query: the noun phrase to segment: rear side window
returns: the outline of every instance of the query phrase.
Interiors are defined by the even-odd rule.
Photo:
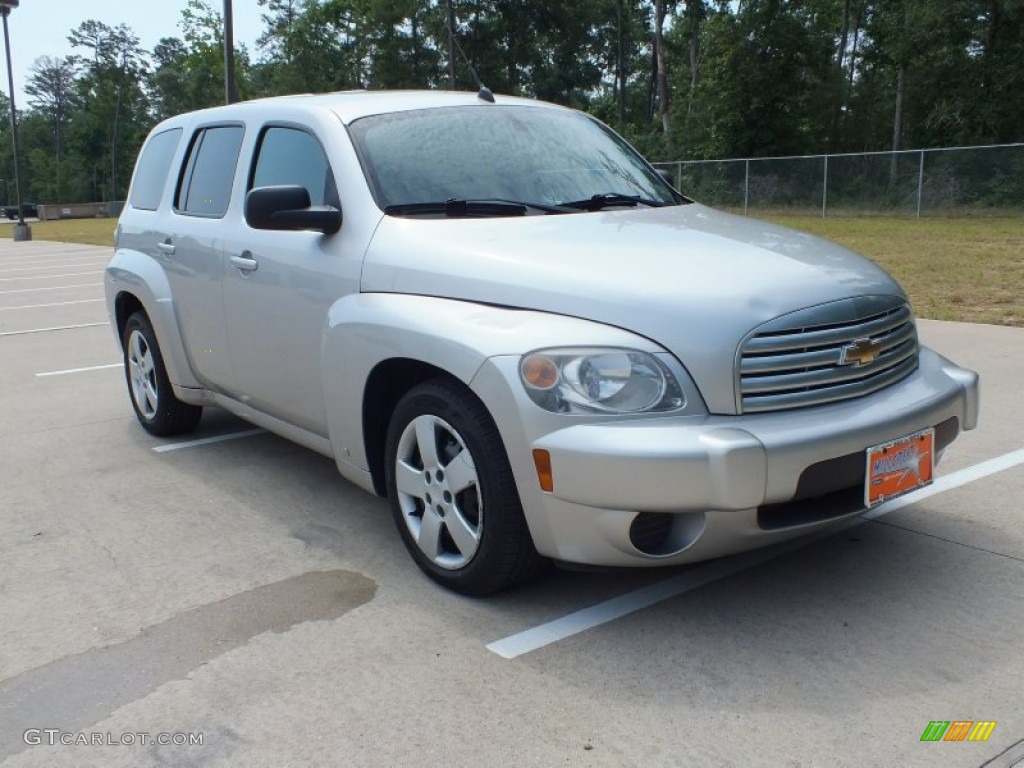
[[[220,217],[227,211],[238,157],[244,131],[241,126],[218,126],[204,129],[197,133],[190,150],[177,200],[177,210],[189,214]]]
[[[318,140],[312,135],[302,130],[284,127],[270,127],[265,130],[260,142],[249,188],[279,185],[297,185],[306,188],[309,193],[312,205],[330,205],[340,207],[334,177],[325,154]]]
[[[178,128],[155,134],[146,145],[138,162],[129,202],[133,208],[144,210],[156,210],[159,206],[171,163],[182,135],[182,129]]]

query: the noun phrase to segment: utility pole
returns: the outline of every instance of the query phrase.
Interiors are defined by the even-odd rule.
[[[447,4],[449,43],[448,60],[449,70],[449,90],[456,90],[455,47],[455,16],[453,4],[453,0],[447,0]]]
[[[13,241],[31,241],[31,230],[24,220],[23,214],[19,172],[20,158],[15,101],[14,85],[8,24],[8,17],[12,9],[19,7],[20,0],[0,0],[0,13],[3,19],[6,59],[9,87],[14,167],[15,175],[15,203],[17,207],[17,222],[13,229]]]
[[[225,103],[230,104],[238,101],[238,96],[235,79],[232,0],[224,0],[224,50],[225,72]]]

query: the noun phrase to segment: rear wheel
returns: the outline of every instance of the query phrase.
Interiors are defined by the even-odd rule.
[[[198,425],[203,408],[184,403],[176,398],[170,383],[151,323],[144,312],[136,312],[129,317],[125,326],[122,342],[125,373],[132,404],[140,424],[150,433],[157,436],[171,436],[191,432]]]
[[[458,385],[444,380],[435,380],[416,387],[400,399],[390,422],[386,447],[386,484],[394,519],[408,551],[422,570],[439,583],[463,594],[484,595],[515,584],[536,573],[543,562],[533,546],[504,447],[493,421],[481,402]]]

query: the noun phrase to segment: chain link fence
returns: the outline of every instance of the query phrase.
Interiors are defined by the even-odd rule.
[[[907,216],[1024,215],[1024,143],[991,146],[807,156],[663,162],[654,165],[671,173],[677,189],[702,203],[743,212],[764,211],[826,215],[903,215]]]

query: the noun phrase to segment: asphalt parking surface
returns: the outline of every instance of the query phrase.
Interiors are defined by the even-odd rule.
[[[953,444],[939,468],[939,492],[775,556],[665,570],[551,573],[522,588],[480,601],[437,588],[417,571],[403,548],[384,503],[342,480],[330,460],[267,433],[166,451],[135,422],[102,298],[102,270],[110,250],[85,246],[0,242],[0,766],[447,766],[1011,766],[1024,762],[1024,397],[1024,329],[921,321],[923,341],[982,374],[982,426]],[[507,659],[487,646],[619,597],[619,607],[675,579],[659,597]],[[986,742],[921,742],[923,731],[932,720],[997,722]],[[227,413],[208,410],[194,439],[253,429]],[[202,745],[146,744],[161,734],[202,734]],[[105,743],[47,745],[45,728],[92,740]]]

